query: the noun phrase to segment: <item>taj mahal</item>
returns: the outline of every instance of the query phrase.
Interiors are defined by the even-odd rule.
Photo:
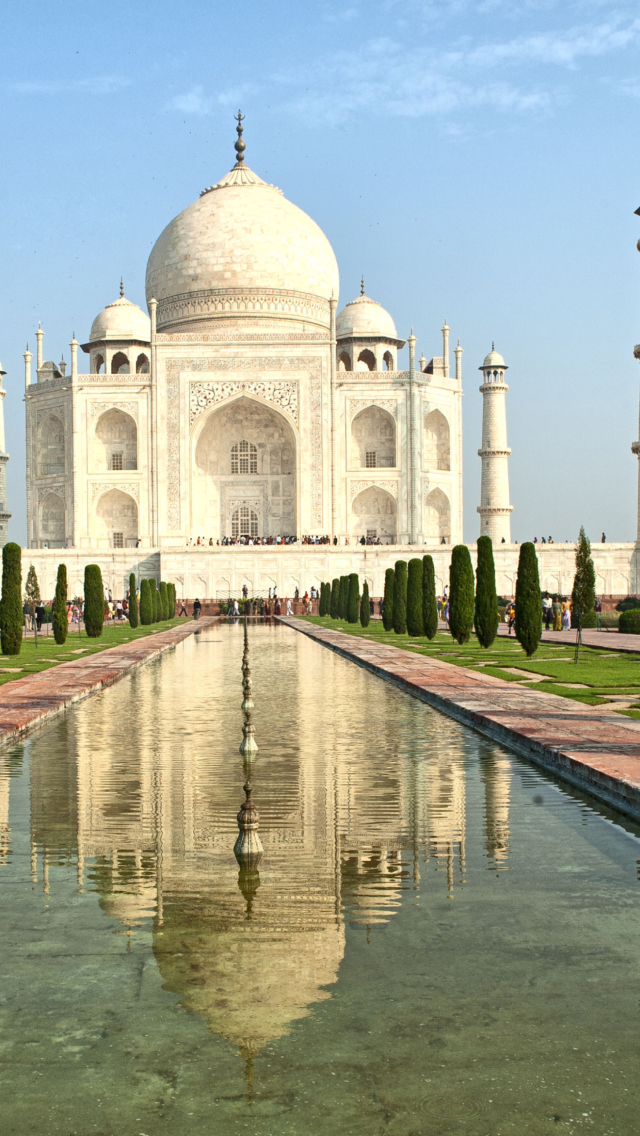
[[[257,595],[276,585],[283,596],[349,571],[358,571],[379,596],[385,569],[398,558],[432,551],[441,588],[447,580],[451,546],[462,541],[462,346],[450,347],[447,320],[442,328],[440,353],[418,359],[414,335],[399,336],[393,317],[364,290],[340,308],[338,264],[329,240],[309,216],[246,166],[242,119],[238,114],[234,167],[170,222],[154,244],[146,267],[146,313],[124,291],[95,317],[86,343],[72,337],[70,370],[45,358],[44,331],[38,326],[34,382],[30,348],[25,353],[28,549],[46,594],[51,590],[62,548],[72,588],[81,582],[85,563],[98,561],[115,597],[124,593],[130,570],[176,582],[178,596],[222,597],[246,587]],[[519,549],[512,544],[506,411],[507,363],[494,347],[480,364],[483,422],[479,451],[482,467],[478,531],[493,538],[499,590],[512,593]],[[612,594],[637,590],[636,544],[597,548],[600,591]],[[574,545],[543,547],[542,585],[556,591],[570,590]],[[7,540],[6,502],[0,501],[1,539]],[[408,344],[408,370],[398,370],[398,352]],[[301,542],[304,536],[327,538],[320,547]],[[79,349],[87,356],[86,374],[79,368]],[[4,482],[6,455],[2,444],[0,475]]]

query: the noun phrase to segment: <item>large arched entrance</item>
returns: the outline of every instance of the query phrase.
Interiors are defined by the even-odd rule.
[[[121,548],[134,547],[138,536],[138,509],[136,501],[129,494],[117,489],[113,489],[99,497],[95,517],[95,530],[97,541],[99,547]]]
[[[253,538],[297,534],[296,437],[288,421],[278,411],[245,396],[210,413],[194,440],[191,512],[191,533],[207,538],[239,537]]]
[[[358,494],[354,499],[352,509],[351,529],[352,535],[358,539],[362,537],[375,539],[380,538],[382,543],[391,544],[396,543],[396,501],[389,492],[377,486],[371,486]]]

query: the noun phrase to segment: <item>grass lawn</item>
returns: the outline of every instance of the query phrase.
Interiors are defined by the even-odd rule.
[[[458,665],[482,670],[489,675],[592,705],[603,705],[616,695],[625,695],[632,708],[620,711],[640,718],[640,642],[638,654],[616,654],[582,646],[578,665],[574,663],[574,644],[564,646],[541,642],[536,655],[529,659],[515,638],[496,638],[490,649],[484,650],[473,635],[470,641],[462,646],[458,645],[447,631],[439,631],[434,641],[385,631],[380,620],[372,621],[366,629],[327,617],[303,617],[310,622],[349,634],[370,638],[377,643],[391,645]],[[527,673],[513,674],[511,668]],[[543,680],[533,681],[534,676],[543,676]]]
[[[53,634],[38,636],[37,648],[32,636],[23,640],[20,654],[16,656],[0,656],[0,685],[32,673],[50,669],[57,665],[100,652],[111,647],[169,629],[187,621],[183,617],[132,630],[127,621],[104,626],[102,636],[97,639],[88,638],[83,629],[78,636],[77,624],[72,625],[65,644],[57,646]]]

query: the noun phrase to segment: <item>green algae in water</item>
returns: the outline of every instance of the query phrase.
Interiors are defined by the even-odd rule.
[[[588,803],[504,750],[288,628],[251,626],[254,720],[260,749],[251,773],[265,853],[256,871],[239,869],[232,852],[245,772],[239,754],[242,630],[231,624],[195,638],[69,713],[2,758],[0,778],[0,1070],[3,1134],[206,1134],[472,1134],[580,1132],[629,1136],[637,1131],[640,1014],[638,839],[634,826]]]

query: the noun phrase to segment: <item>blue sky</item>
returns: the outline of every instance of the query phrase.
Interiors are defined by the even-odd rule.
[[[40,318],[46,333],[45,357],[68,360],[72,331],[85,342],[93,316],[116,297],[121,274],[130,298],[143,304],[145,260],[164,225],[233,164],[234,114],[240,104],[246,117],[247,164],[315,218],[334,245],[341,271],[341,304],[354,297],[364,272],[368,293],[390,310],[402,335],[413,325],[426,357],[440,353],[439,330],[445,317],[464,348],[465,540],[477,537],[481,403],[478,368],[493,339],[510,366],[508,405],[514,538],[574,539],[582,522],[592,538],[634,539],[636,521],[637,463],[629,448],[638,435],[638,366],[631,353],[640,333],[638,252],[640,189],[640,17],[637,5],[594,0],[436,0],[367,0],[361,3],[192,2],[188,5],[114,0],[109,6],[78,3],[4,5],[1,42],[3,270],[0,281],[0,355],[5,371],[12,539],[25,540],[23,352]]]

